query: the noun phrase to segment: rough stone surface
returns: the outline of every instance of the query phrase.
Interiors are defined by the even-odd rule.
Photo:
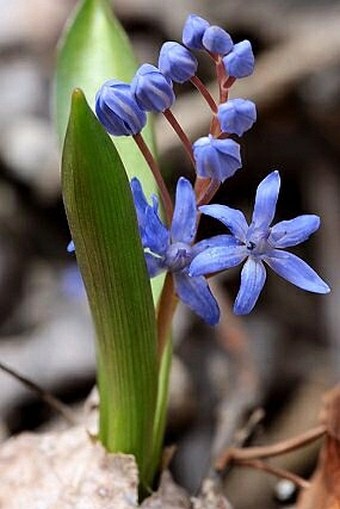
[[[203,484],[201,497],[191,499],[184,489],[175,484],[169,472],[163,471],[159,489],[138,506],[138,471],[133,455],[109,454],[90,435],[83,426],[78,426],[65,431],[41,434],[25,433],[10,439],[0,447],[0,509],[129,509],[137,507],[144,509],[209,509],[232,509],[224,497],[216,492],[214,482],[207,480]]]
[[[5,443],[0,449],[0,508],[7,509],[126,509],[137,506],[137,496],[138,474],[136,464],[132,456],[107,454],[101,446],[93,443],[84,428],[77,427],[59,434],[53,433],[38,435],[26,433]]]

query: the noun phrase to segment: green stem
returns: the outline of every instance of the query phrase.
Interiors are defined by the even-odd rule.
[[[171,324],[177,306],[178,300],[174,292],[173,278],[171,273],[167,273],[162,290],[159,302],[157,316],[157,343],[159,367],[157,400],[153,432],[153,445],[148,477],[150,480],[159,467],[163,444],[165,431],[167,410],[169,381],[172,358]]]
[[[162,357],[160,361],[160,365],[158,383],[158,392],[154,424],[153,439],[153,446],[150,465],[146,478],[151,481],[160,464],[165,432],[168,403],[168,398],[170,374],[172,359],[172,340],[169,333],[168,339],[165,345]]]

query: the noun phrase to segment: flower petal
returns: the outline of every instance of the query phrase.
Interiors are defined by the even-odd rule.
[[[274,218],[276,207],[280,186],[280,177],[278,171],[274,171],[265,178],[259,185],[257,189],[253,214],[252,219],[252,223],[255,228],[263,229],[268,228]]]
[[[132,94],[130,84],[113,79],[105,82],[97,92],[95,102],[95,108],[98,119],[109,133],[118,136],[127,136],[139,133],[145,125],[147,120],[146,113],[140,108]]]
[[[251,44],[248,40],[244,40],[234,45],[233,50],[229,53],[223,58],[223,63],[227,74],[236,78],[243,78],[251,75],[254,69],[255,60]]]
[[[164,264],[163,263],[163,259],[155,256],[150,253],[145,253],[145,259],[147,266],[149,277],[152,278],[156,276],[165,270]]]
[[[186,20],[184,25],[183,32],[182,40],[184,45],[191,49],[197,50],[204,49],[202,42],[202,40],[205,30],[210,26],[209,22],[199,16],[194,14],[190,14]]]
[[[166,227],[164,226],[155,210],[149,205],[145,213],[145,219],[144,230],[143,243],[144,247],[148,247],[152,251],[160,255],[164,255],[169,244],[169,233]]]
[[[192,276],[198,276],[218,272],[235,266],[241,263],[247,255],[247,251],[245,246],[237,244],[236,240],[234,245],[229,245],[223,246],[217,245],[213,247],[206,249],[194,258],[189,267],[189,274]]]
[[[205,49],[212,53],[216,53],[220,55],[224,55],[228,53],[232,50],[233,46],[233,42],[230,35],[224,30],[218,26],[209,26],[205,31],[202,40],[203,45]]]
[[[222,131],[228,133],[234,133],[241,137],[247,130],[249,130],[257,119],[256,105],[252,101],[240,98],[231,99],[219,105],[217,115]]]
[[[176,189],[176,195],[175,206],[171,229],[171,234],[172,242],[182,242],[191,244],[196,234],[197,226],[197,212],[195,195],[191,183],[185,178],[181,177],[178,181]]]
[[[137,216],[138,224],[142,241],[143,247],[149,248],[150,250],[162,255],[165,251],[168,245],[169,239],[169,235],[168,231],[161,221],[158,215],[158,200],[156,196],[152,196],[152,205],[149,205],[145,196],[140,182],[137,178],[133,178],[130,183],[131,190],[133,195]]]
[[[251,257],[249,257],[241,272],[241,283],[239,291],[234,304],[234,314],[241,315],[248,314],[254,307],[257,301],[266,279],[266,271],[262,262]]]
[[[212,178],[221,182],[230,177],[242,166],[242,163],[240,153],[240,145],[233,140],[229,139],[219,139],[215,138],[211,135],[199,138],[193,145],[193,152],[196,164],[196,171],[198,176],[204,178]]]
[[[197,70],[198,62],[195,56],[186,48],[177,42],[171,41],[167,41],[162,46],[160,50],[158,62],[158,66],[161,72],[163,73],[176,83],[183,83],[188,80],[193,76],[194,76]]]
[[[320,218],[316,215],[301,215],[291,220],[285,221],[281,221],[272,227],[268,240],[273,247],[280,248],[295,246],[308,239],[308,237],[318,229],[320,225]]]
[[[140,182],[137,177],[135,177],[131,179],[130,185],[133,196],[134,201],[138,216],[139,214],[143,215],[148,203],[145,196]]]
[[[325,294],[330,292],[330,288],[307,263],[295,255],[291,253],[278,250],[273,250],[270,256],[265,257],[264,260],[277,274],[302,289],[316,293]]]
[[[165,110],[171,107],[175,100],[173,89],[172,81],[167,77],[156,67],[150,64],[142,64],[137,71],[131,83],[131,92],[142,110],[160,112]]]
[[[75,251],[75,246],[73,240],[71,240],[67,246],[67,248],[66,248],[68,253],[71,253]]]
[[[234,246],[238,244],[234,236],[227,234],[222,235],[217,235],[209,238],[198,242],[192,246],[192,253],[193,257],[197,256],[198,254],[202,252],[206,249],[213,247],[223,246],[227,247],[228,246]]]
[[[227,226],[233,235],[239,240],[244,242],[245,241],[248,228],[248,225],[244,215],[240,210],[234,209],[224,205],[213,204],[215,205],[207,205],[199,207],[199,210],[204,214],[208,215],[217,219]]]
[[[179,298],[191,309],[197,314],[207,323],[210,325],[216,325],[219,320],[220,313],[218,305],[204,277],[190,277],[185,271],[174,273],[174,280],[175,290]]]

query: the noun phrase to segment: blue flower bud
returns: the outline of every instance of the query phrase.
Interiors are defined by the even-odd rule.
[[[254,69],[255,61],[253,52],[251,44],[248,40],[244,40],[239,43],[235,44],[231,52],[224,57],[223,61],[226,72],[228,75],[237,78],[242,78],[251,75]]]
[[[244,132],[251,128],[256,120],[257,113],[255,104],[249,100],[238,98],[237,99],[228,100],[228,101],[220,105],[219,104],[217,115],[222,131],[231,134],[235,133],[239,136],[242,136]]]
[[[204,49],[202,42],[202,40],[205,30],[210,26],[209,22],[197,15],[192,14],[187,17],[184,26],[182,36],[182,40],[184,45],[193,50],[197,50]]]
[[[240,154],[240,146],[234,141],[230,139],[217,139],[210,136],[200,138],[194,143],[193,147],[194,157],[196,162],[197,172],[197,176],[205,178],[212,178],[221,182],[230,177],[242,166]]]
[[[233,42],[230,36],[226,31],[221,28],[217,26],[211,26],[205,30],[204,35],[202,41],[204,48],[212,53],[216,53],[220,55],[225,55],[231,51],[233,47]]]
[[[127,136],[139,133],[146,124],[146,113],[140,108],[131,92],[131,88],[129,84],[113,79],[104,83],[96,95],[96,100],[95,109],[99,120],[110,134],[117,136]]]
[[[173,89],[172,81],[166,76],[155,66],[148,64],[143,64],[138,70],[134,78],[131,83],[131,92],[135,97],[139,106],[146,111],[153,111],[160,112],[170,108],[175,100]]]
[[[196,57],[187,49],[179,43],[170,41],[163,44],[161,48],[158,62],[158,66],[161,72],[177,83],[183,83],[195,75],[198,64]]]

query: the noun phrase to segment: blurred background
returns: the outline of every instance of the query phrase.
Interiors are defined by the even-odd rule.
[[[332,287],[332,294],[324,297],[303,292],[272,274],[254,312],[241,321],[229,313],[239,282],[238,268],[220,277],[215,285],[226,317],[216,331],[203,326],[187,309],[179,308],[175,326],[176,355],[172,379],[167,442],[179,445],[173,463],[174,477],[194,494],[199,489],[202,476],[208,472],[211,455],[231,444],[252,410],[261,405],[266,413],[255,435],[256,443],[267,443],[292,436],[317,424],[322,394],[339,379],[340,363],[339,260],[340,90],[340,1],[302,0],[202,0],[162,2],[154,0],[115,0],[115,11],[130,36],[140,61],[156,63],[159,47],[165,40],[180,40],[183,23],[188,13],[196,13],[225,28],[236,42],[246,38],[252,40],[257,62],[254,76],[240,81],[232,88],[232,96],[254,99],[258,107],[258,124],[241,139],[244,167],[220,188],[216,201],[250,212],[258,182],[273,169],[280,169],[282,185],[276,220],[289,219],[305,212],[321,215],[322,229],[295,252],[311,264]],[[0,0],[0,360],[69,404],[77,405],[87,396],[94,383],[95,369],[92,325],[73,256],[66,253],[69,236],[60,193],[58,145],[54,133],[50,107],[57,42],[65,22],[75,4],[75,0]],[[0,436],[2,440],[15,433],[55,426],[56,416],[51,409],[16,380],[0,370]],[[267,474],[236,468],[226,477],[226,494],[236,509],[264,508],[271,509],[294,503],[294,489]],[[209,112],[200,97],[188,85],[177,89],[178,100],[173,111],[193,141],[208,132]],[[194,177],[177,139],[161,119],[155,120],[161,166],[172,190],[179,175]],[[308,477],[314,468],[318,450],[313,446],[275,460],[274,464]],[[200,54],[199,77],[215,91],[213,65]],[[223,231],[216,221],[203,220],[200,234],[209,236]]]

